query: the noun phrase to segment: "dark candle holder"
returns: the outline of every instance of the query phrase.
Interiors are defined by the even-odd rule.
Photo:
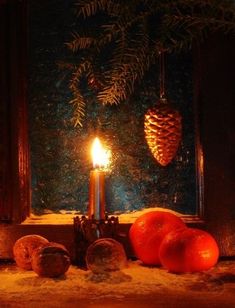
[[[118,217],[112,216],[111,217],[107,216],[105,219],[97,220],[93,218],[90,219],[85,216],[80,217],[76,216],[74,219],[74,236],[75,258],[74,263],[82,268],[86,266],[85,258],[87,249],[90,244],[96,240],[100,238],[114,238],[114,239],[118,238],[118,226],[119,224]]]

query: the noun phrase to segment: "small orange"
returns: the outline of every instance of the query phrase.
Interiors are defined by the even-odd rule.
[[[207,270],[214,266],[217,263],[219,255],[219,249],[217,244],[214,238],[209,233],[199,229],[193,228],[187,228],[183,230],[176,230],[168,233],[162,242],[160,247],[159,254],[160,260],[163,266],[171,272],[179,273],[190,272],[197,272]]]
[[[181,228],[186,228],[184,222],[177,216],[169,212],[161,211],[152,211],[144,214],[137,218],[135,222],[132,225],[129,232],[129,237],[136,256],[138,258],[146,265],[160,265],[159,252],[159,248],[162,241],[166,234],[173,230]]]

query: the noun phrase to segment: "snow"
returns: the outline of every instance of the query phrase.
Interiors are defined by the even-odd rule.
[[[220,264],[219,266],[204,273],[185,274],[177,275],[169,273],[163,268],[153,268],[144,266],[138,261],[128,261],[128,267],[120,271],[104,274],[96,275],[91,272],[80,269],[75,266],[71,266],[65,276],[58,278],[45,278],[39,277],[32,271],[25,271],[21,270],[14,265],[0,266],[0,307],[75,307],[78,300],[82,303],[100,302],[109,300],[116,301],[122,301],[128,298],[139,297],[158,296],[164,294],[182,296],[187,293],[187,296],[197,299],[199,296],[213,300],[219,300],[222,294],[226,300],[232,300],[232,297],[235,293],[234,281],[229,282],[228,277],[231,277],[231,271],[226,262]],[[235,273],[234,264],[233,269]]]
[[[40,215],[31,214],[29,218],[28,218],[22,223],[25,224],[72,224],[73,222],[73,218],[76,216],[81,216],[81,213],[79,213],[75,211],[65,212],[67,211],[62,211],[59,213],[55,213],[51,212],[38,216]],[[148,212],[153,211],[159,210],[173,213],[174,214],[181,217],[182,217],[186,222],[189,216],[168,209],[155,206],[154,207],[146,208],[138,211],[134,211],[123,213],[114,213],[111,215],[118,216],[119,219],[119,223],[132,223],[141,215]]]

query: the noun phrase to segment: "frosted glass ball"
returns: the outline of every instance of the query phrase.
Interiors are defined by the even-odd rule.
[[[127,266],[127,259],[125,251],[122,244],[115,240],[111,238],[103,238],[97,240],[90,245],[87,250],[86,256],[86,260],[87,268],[96,274],[121,270]]]

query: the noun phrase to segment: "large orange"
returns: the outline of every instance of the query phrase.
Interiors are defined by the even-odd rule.
[[[137,218],[135,222],[132,225],[129,232],[129,237],[136,256],[138,258],[145,264],[150,265],[160,265],[159,254],[159,248],[162,241],[166,234],[173,230],[186,227],[184,223],[180,218],[173,214],[169,212],[161,211],[152,211],[144,214]]]
[[[180,273],[187,272],[197,272],[207,270],[212,267],[217,263],[219,255],[219,249],[217,244],[214,238],[208,233],[202,230],[194,228],[189,228],[182,230],[178,230],[170,232],[164,239],[161,244],[159,253],[161,264],[167,269],[172,272]]]

